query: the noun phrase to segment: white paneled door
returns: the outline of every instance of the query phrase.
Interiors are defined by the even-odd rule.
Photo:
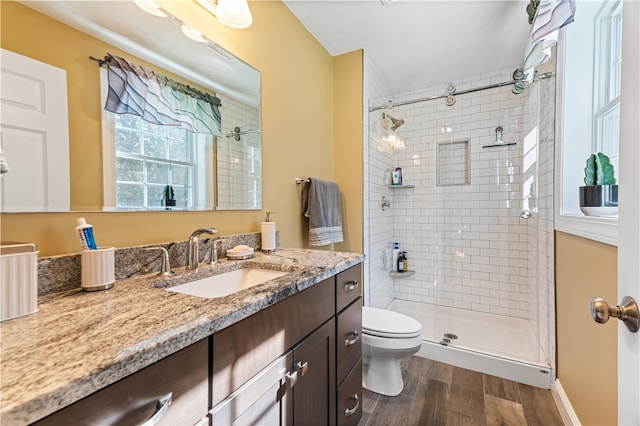
[[[4,212],[69,211],[70,205],[69,143],[66,71],[1,48],[0,57],[0,100],[1,104],[0,119],[0,143],[10,170],[0,178],[2,200],[0,210]]]
[[[620,199],[618,243],[618,304],[624,295],[632,297],[640,302],[640,129],[640,2],[633,0],[625,0],[623,4],[623,30],[621,116],[620,141]],[[640,332],[631,333],[623,323],[618,322],[618,425],[640,425]]]

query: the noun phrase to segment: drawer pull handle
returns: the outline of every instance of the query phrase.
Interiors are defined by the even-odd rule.
[[[158,424],[158,423],[167,412],[172,401],[172,394],[171,392],[159,398],[156,412],[146,421],[141,426],[153,426]]]
[[[351,281],[347,281],[343,286],[345,291],[351,291],[357,288],[358,288],[359,284],[358,281],[353,280]]]
[[[355,399],[356,404],[355,405],[353,408],[349,409],[345,409],[344,415],[347,416],[349,416],[357,412],[357,411],[359,407],[359,399],[357,394],[352,395],[352,399]]]
[[[358,331],[356,330],[351,333],[354,337],[351,339],[346,339],[345,341],[345,345],[346,347],[350,346],[354,344],[359,340],[360,336]]]
[[[298,373],[296,372],[290,373],[292,372],[287,372],[285,375],[285,377],[288,384],[289,382],[289,387],[292,388],[296,385],[298,378]]]
[[[299,362],[296,365],[298,371],[300,371],[302,377],[303,376],[306,374],[306,373],[308,369],[308,362],[303,362],[305,363]]]

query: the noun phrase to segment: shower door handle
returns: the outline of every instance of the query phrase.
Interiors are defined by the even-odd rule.
[[[624,296],[620,305],[613,307],[608,305],[608,304],[603,298],[597,297],[592,298],[590,302],[590,310],[593,320],[598,323],[604,324],[612,317],[622,320],[631,332],[637,332],[640,328],[640,315],[636,301],[631,296]]]

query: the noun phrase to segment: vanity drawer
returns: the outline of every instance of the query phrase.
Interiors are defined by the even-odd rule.
[[[158,425],[194,425],[207,416],[208,406],[209,383],[208,362],[210,339],[206,338],[131,375],[33,424],[36,425],[127,425],[142,424],[158,412]],[[171,401],[164,415],[160,415],[161,399],[171,392]]]
[[[363,402],[362,385],[362,363],[360,360],[350,372],[345,380],[338,389],[337,396],[337,426],[357,425],[362,416],[362,406]]]
[[[362,286],[362,280],[361,276],[362,272],[361,268],[361,264],[359,264],[336,275],[336,313],[340,312],[357,298],[361,296]]]
[[[346,309],[337,316],[337,331],[336,335],[337,361],[337,383],[340,384],[347,374],[360,359],[362,354],[362,309],[361,298],[358,298]]]

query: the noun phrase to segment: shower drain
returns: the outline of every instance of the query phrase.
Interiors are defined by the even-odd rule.
[[[459,337],[455,334],[451,333],[445,333],[443,336],[443,338],[439,343],[444,346],[448,346],[451,342],[453,340],[459,339],[457,338]]]

